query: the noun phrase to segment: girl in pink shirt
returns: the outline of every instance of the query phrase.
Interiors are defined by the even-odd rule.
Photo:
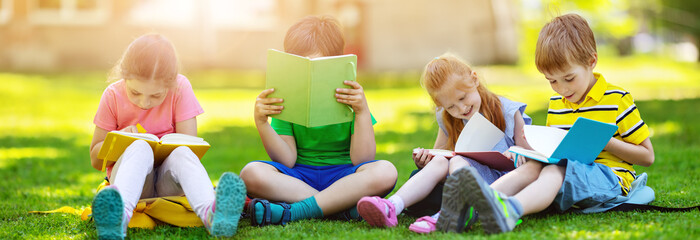
[[[134,209],[139,199],[163,196],[186,196],[195,213],[201,218],[208,231],[215,236],[231,236],[235,234],[245,199],[245,186],[239,177],[232,173],[224,173],[220,178],[216,193],[205,169],[198,158],[188,147],[182,146],[174,150],[163,162],[160,166],[154,166],[153,151],[145,141],[137,140],[130,145],[113,165],[107,167],[107,175],[110,185],[97,193],[93,201],[93,213],[98,235],[102,239],[123,239],[126,235],[126,230]],[[114,130],[137,132],[136,123],[140,124],[151,133],[159,137],[169,133],[179,133],[197,136],[196,116],[204,112],[194,95],[190,82],[185,76],[178,74],[178,63],[173,45],[165,38],[158,34],[146,34],[133,41],[112,71],[113,78],[118,80],[107,87],[102,96],[94,120],[95,128],[90,149],[91,164],[95,169],[101,170],[103,160],[97,158],[107,133]]]

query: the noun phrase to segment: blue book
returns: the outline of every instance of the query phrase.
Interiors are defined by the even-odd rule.
[[[533,150],[531,150],[516,146],[509,148],[510,152],[532,159],[547,163],[557,164],[561,159],[577,161],[587,164],[593,163],[597,157],[610,140],[618,128],[615,124],[606,123],[585,118],[579,117],[568,131],[553,127],[527,125],[524,127],[526,140]]]

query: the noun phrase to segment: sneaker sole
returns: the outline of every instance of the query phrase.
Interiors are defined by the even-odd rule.
[[[497,205],[494,193],[488,184],[482,179],[476,179],[481,178],[477,170],[473,168],[463,168],[456,171],[456,173],[465,185],[466,194],[468,201],[472,202],[475,209],[479,214],[479,219],[485,232],[489,234],[500,233],[507,232],[511,230],[506,222],[505,217],[502,211],[503,205]]]
[[[123,227],[122,225],[124,208],[122,199],[118,191],[112,188],[105,188],[98,193],[93,201],[92,205],[93,211],[92,215],[94,219],[99,239],[111,240],[112,239],[124,239]]]
[[[452,174],[445,182],[443,192],[440,215],[436,224],[437,229],[444,232],[462,232],[464,228],[466,220],[466,208],[469,202],[468,201],[462,177]]]
[[[387,221],[382,210],[377,208],[375,205],[367,201],[360,201],[357,206],[358,213],[370,226],[377,227],[393,227]]]
[[[227,172],[220,177],[216,192],[216,207],[215,215],[211,227],[211,234],[214,236],[221,236],[230,237],[235,235],[245,202],[246,190],[244,182],[235,174]]]

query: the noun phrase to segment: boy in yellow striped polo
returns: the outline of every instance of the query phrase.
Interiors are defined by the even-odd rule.
[[[555,165],[546,165],[537,161],[529,161],[490,185],[486,184],[475,170],[469,167],[458,170],[447,179],[444,192],[450,191],[450,187],[455,188],[464,193],[451,200],[462,201],[466,204],[471,204],[478,212],[482,225],[487,233],[510,232],[519,222],[521,216],[538,212],[553,204],[557,209],[562,211],[572,208],[585,208],[594,207],[629,193],[631,184],[636,177],[633,165],[650,166],[654,161],[654,152],[649,136],[648,126],[643,121],[630,93],[623,89],[607,82],[602,74],[593,72],[598,60],[595,40],[592,32],[585,19],[575,14],[568,14],[555,18],[543,27],[540,33],[536,48],[536,66],[549,82],[556,95],[550,98],[546,125],[568,130],[579,116],[617,125],[618,130],[592,164],[563,160]]]

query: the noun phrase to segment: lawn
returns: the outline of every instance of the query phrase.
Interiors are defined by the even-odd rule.
[[[29,238],[95,238],[94,223],[81,221],[75,214],[28,214],[32,210],[49,210],[63,206],[88,207],[104,174],[90,167],[88,150],[94,126],[92,120],[101,94],[105,86],[104,72],[58,74],[0,73],[0,147],[0,218],[0,239]],[[608,80],[623,86],[632,92],[643,118],[652,130],[656,161],[652,167],[636,167],[637,171],[649,173],[648,185],[656,191],[655,205],[669,207],[700,205],[700,170],[698,166],[700,153],[700,122],[696,120],[700,115],[700,71],[697,65],[620,59],[613,68],[600,68]],[[696,238],[700,236],[700,211],[683,213],[630,212],[582,215],[572,214],[524,217],[524,222],[512,232],[493,236],[486,236],[479,226],[475,230],[462,234],[448,234],[438,233],[427,236],[412,234],[406,227],[415,219],[399,216],[399,227],[390,230],[370,228],[366,223],[322,220],[307,220],[292,223],[285,227],[274,226],[262,228],[251,227],[248,220],[243,220],[237,238],[336,238],[369,239],[438,237],[443,238],[515,238],[522,239],[545,238],[592,238],[621,239]],[[200,135],[213,145],[202,161],[214,181],[225,171],[238,172],[250,160],[267,159],[251,118],[254,98],[261,90],[261,72],[208,71],[188,73],[205,113],[198,118]],[[399,171],[398,187],[405,182],[414,166],[409,151],[415,147],[431,147],[437,130],[430,99],[417,84],[418,73],[363,73],[358,80],[365,85],[370,108],[376,118],[377,158],[392,161]],[[546,82],[535,72],[514,67],[497,66],[477,68],[491,89],[497,93],[529,104],[527,112],[539,125],[544,123],[547,96],[552,93]],[[208,238],[205,228],[183,228],[160,226],[153,230],[129,230],[129,238],[167,239],[180,238]]]

